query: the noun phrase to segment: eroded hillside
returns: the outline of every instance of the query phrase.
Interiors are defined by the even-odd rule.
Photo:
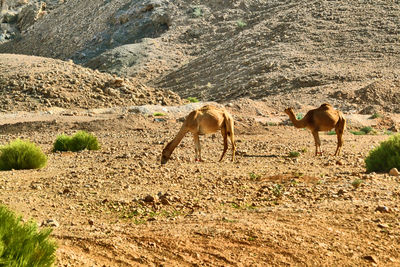
[[[395,84],[399,77],[399,44],[400,4],[394,2],[378,1],[367,3],[349,3],[345,1],[261,1],[251,0],[214,2],[216,1],[121,1],[84,1],[71,0],[61,3],[39,19],[17,39],[1,44],[0,51],[69,59],[96,69],[121,75],[138,77],[143,82],[174,91],[183,97],[194,96],[204,100],[224,101],[242,97],[260,98],[278,94],[287,94],[305,88],[325,91],[331,89],[356,91],[378,80]]]

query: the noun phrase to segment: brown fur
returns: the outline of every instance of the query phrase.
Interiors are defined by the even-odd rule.
[[[289,117],[292,122],[296,128],[308,128],[312,133],[314,138],[316,150],[315,151],[315,155],[322,154],[321,147],[320,148],[321,143],[319,137],[319,131],[330,131],[333,127],[336,131],[338,142],[336,151],[334,155],[339,155],[343,144],[343,133],[345,129],[346,125],[346,121],[343,115],[340,111],[334,109],[330,104],[324,103],[319,108],[308,111],[306,115],[301,120],[297,120],[295,116],[292,108],[285,109],[285,112]]]
[[[192,111],[186,118],[180,130],[174,139],[166,145],[162,152],[161,163],[164,164],[168,161],[172,153],[176,147],[181,141],[184,136],[190,131],[193,135],[195,146],[195,160],[202,161],[201,156],[201,151],[199,135],[214,133],[220,130],[224,140],[224,149],[221,157],[219,161],[223,159],[228,147],[228,137],[229,135],[232,146],[232,161],[234,161],[235,153],[236,149],[234,137],[234,122],[232,117],[225,109],[210,105],[208,105],[196,110]]]

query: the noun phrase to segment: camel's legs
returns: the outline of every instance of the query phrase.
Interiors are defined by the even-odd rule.
[[[336,151],[334,155],[337,156],[335,155],[340,155],[341,150],[343,143],[343,130],[337,129],[336,130],[337,138],[338,140],[337,147]]]
[[[226,130],[223,126],[221,129],[221,133],[223,137],[224,147],[223,152],[219,161],[223,161],[222,160],[226,152],[228,147],[228,143]]]
[[[321,147],[319,146],[321,146],[321,142],[320,140],[318,131],[315,130],[313,131],[312,132],[314,138],[315,144],[316,149],[315,147],[315,155],[319,155],[318,154],[322,155]]]
[[[195,161],[202,161],[201,156],[201,148],[200,144],[199,135],[197,133],[193,133],[193,137],[195,145]]]
[[[233,162],[235,158],[236,146],[234,136],[233,134],[230,134],[230,138],[232,147],[232,160]]]

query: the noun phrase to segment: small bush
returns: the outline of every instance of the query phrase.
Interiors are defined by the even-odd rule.
[[[299,157],[300,156],[300,152],[296,151],[290,151],[289,153],[289,157],[295,158],[293,157]]]
[[[361,128],[360,131],[365,132],[367,134],[371,133],[372,131],[373,133],[373,128],[369,126],[368,126]]]
[[[367,172],[388,172],[391,168],[395,168],[400,169],[400,134],[398,134],[390,137],[388,140],[381,142],[379,146],[371,150],[365,160]]]
[[[188,97],[187,100],[191,103],[196,103],[200,101],[195,97]]]
[[[100,146],[98,142],[96,137],[93,135],[84,131],[78,131],[75,135],[71,136],[66,136],[68,135],[63,134],[57,137],[57,138],[53,145],[53,151],[70,151],[75,152],[87,149],[90,150],[96,150],[100,149]]]
[[[238,24],[236,25],[240,28],[243,28],[247,26],[247,23],[240,19],[236,22]]]
[[[23,141],[17,138],[16,140],[7,145],[0,147],[0,170],[6,170],[17,169],[15,170],[24,169],[36,169],[44,167],[47,163],[47,159],[46,155],[42,152],[40,148],[33,143],[28,141]]]
[[[375,113],[368,118],[370,119],[374,119],[382,117],[382,115],[378,113]]]
[[[152,114],[154,115],[152,116],[156,116],[154,117],[159,116],[165,116],[165,114],[160,112],[156,112]]]
[[[193,11],[192,13],[194,17],[201,17],[203,14],[203,10],[199,7],[195,7],[194,9],[193,7]]]
[[[48,238],[52,230],[50,229],[46,229],[38,230],[37,223],[30,221],[23,223],[21,217],[18,218],[15,214],[6,207],[0,205],[0,266],[52,266],[55,260],[56,245],[54,241]]]
[[[375,132],[374,131],[374,129],[372,127],[368,126],[362,128],[358,131],[350,131],[352,134],[357,135],[365,135],[371,133]]]
[[[251,172],[250,174],[249,172],[250,179],[253,180],[259,180],[261,176],[260,175],[253,172]]]
[[[328,132],[327,131],[327,135],[336,135],[336,131],[332,130]]]
[[[304,116],[304,114],[302,113],[297,113],[296,115],[296,119],[299,120],[301,120]]]
[[[355,179],[355,181],[354,179],[352,183],[351,183],[354,188],[357,188],[363,183],[365,182],[361,179]]]

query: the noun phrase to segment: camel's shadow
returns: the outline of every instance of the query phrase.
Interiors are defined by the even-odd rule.
[[[269,155],[255,155],[245,154],[241,156],[243,157],[247,157],[262,158],[278,158],[283,156],[281,155],[277,155],[273,154]]]

